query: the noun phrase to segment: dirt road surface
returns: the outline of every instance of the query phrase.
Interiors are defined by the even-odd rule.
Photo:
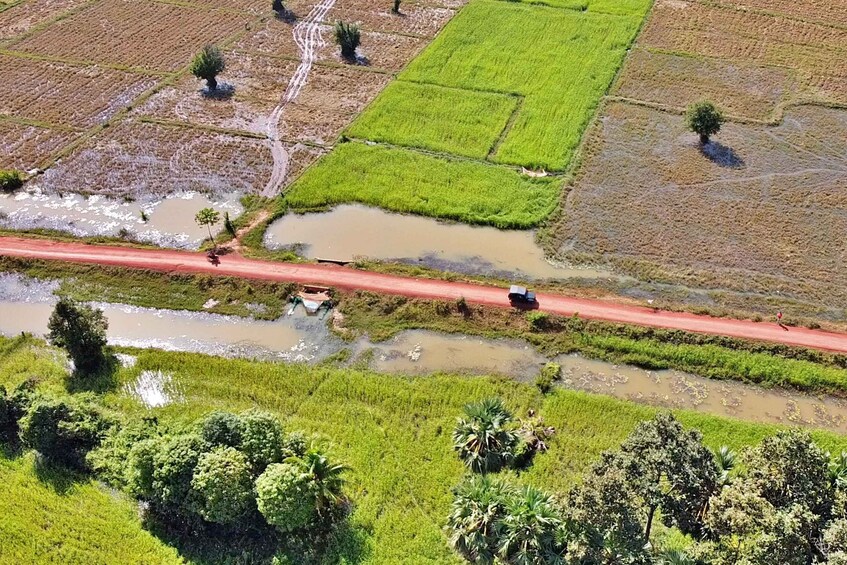
[[[204,253],[92,245],[26,238],[0,237],[0,255],[28,258],[114,266],[170,272],[213,274],[265,280],[329,286],[347,290],[361,290],[429,299],[454,300],[462,296],[470,303],[510,308],[505,288],[438,280],[420,279],[363,271],[337,266],[275,262],[248,259],[235,255],[222,256],[219,266],[211,265]],[[803,328],[784,328],[770,322],[756,322],[658,310],[597,300],[573,298],[562,295],[540,293],[538,297],[540,311],[567,316],[577,313],[584,318],[734,337],[847,353],[847,335]]]

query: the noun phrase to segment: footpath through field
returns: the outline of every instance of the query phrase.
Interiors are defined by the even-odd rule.
[[[13,237],[0,237],[0,255],[173,272],[212,274],[285,282],[330,286],[348,290],[361,290],[420,298],[454,300],[464,296],[467,302],[509,308],[506,289],[497,287],[429,279],[420,279],[358,270],[337,266],[286,263],[248,259],[235,255],[223,256],[218,266],[211,264],[204,253],[95,245]],[[764,323],[666,311],[589,299],[573,298],[561,295],[540,293],[538,299],[540,311],[567,316],[577,313],[584,318],[765,341],[847,353],[847,335],[804,328],[783,328],[774,323]]]

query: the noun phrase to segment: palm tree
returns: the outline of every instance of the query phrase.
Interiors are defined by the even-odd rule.
[[[683,551],[678,549],[674,549],[672,550],[668,550],[662,553],[657,559],[656,563],[659,565],[697,565],[698,561],[691,557]]]
[[[506,501],[512,494],[510,487],[502,481],[483,474],[483,476],[472,476],[456,488],[454,492],[455,496],[446,528],[448,532],[450,546],[470,561],[476,563],[492,563],[496,552],[495,526],[502,517]]]
[[[483,473],[498,471],[514,459],[518,437],[511,425],[512,417],[500,399],[493,398],[465,406],[465,417],[459,418],[452,436],[455,450],[459,452],[459,456],[472,471]]]
[[[564,521],[549,496],[535,488],[527,485],[506,505],[504,518],[497,523],[498,557],[506,563],[517,565],[526,565],[563,563],[566,546],[564,542]]]
[[[729,475],[736,465],[736,452],[724,444],[715,455],[715,460],[719,471],[718,480],[718,487],[721,488],[730,483]]]
[[[285,462],[291,462],[301,465],[304,472],[312,483],[316,500],[316,506],[319,514],[329,507],[339,504],[343,499],[342,488],[345,482],[341,475],[350,468],[342,464],[332,464],[325,455],[315,450],[310,450],[301,458],[290,458]]]

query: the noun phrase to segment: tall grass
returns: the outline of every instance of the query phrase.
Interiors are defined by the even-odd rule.
[[[293,209],[306,209],[351,202],[356,202],[383,207],[390,210],[456,220],[476,224],[487,224],[502,228],[529,228],[536,225],[551,212],[555,205],[560,181],[554,178],[530,179],[508,169],[467,161],[448,160],[407,150],[347,142],[338,146],[317,165],[306,171],[291,187],[284,198]]]
[[[566,167],[596,106],[608,87],[640,25],[641,16],[622,16],[565,10],[488,0],[478,0],[464,8],[422,54],[400,75],[400,79],[446,86],[521,94],[526,97],[513,125],[493,158],[498,162],[556,170]],[[450,124],[442,123],[442,131],[449,130]]]
[[[496,142],[518,103],[519,98],[501,94],[462,90],[400,81],[395,81],[386,88],[364,114],[351,125],[347,132],[350,136],[405,146],[422,148],[482,159],[486,157]]]

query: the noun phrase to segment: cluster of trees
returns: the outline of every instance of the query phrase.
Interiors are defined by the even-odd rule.
[[[175,432],[161,427],[153,417],[124,424],[115,414],[99,406],[91,394],[57,396],[37,391],[30,381],[9,392],[0,386],[0,440],[35,450],[44,463],[93,475],[143,501],[150,517],[178,535],[251,535],[265,541],[289,534],[300,552],[321,552],[322,541],[349,512],[349,504],[343,492],[345,466],[330,461],[327,456],[309,445],[302,433],[285,433],[278,419],[271,414],[253,410],[240,414],[214,412],[188,428]]]
[[[670,414],[666,412],[640,424],[616,451],[605,452],[580,483],[564,495],[551,495],[534,488],[513,486],[504,478],[487,474],[500,468],[502,458],[487,454],[494,465],[470,466],[482,474],[469,477],[453,491],[455,496],[447,526],[451,546],[472,563],[542,564],[674,563],[683,564],[806,565],[816,563],[847,564],[847,453],[832,461],[803,430],[783,431],[746,451],[737,466],[735,453],[724,447],[715,454],[703,444],[700,432],[686,429]],[[498,437],[488,445],[506,453],[508,443],[493,420],[485,430],[476,430],[477,437]],[[670,548],[656,532],[658,522],[683,534]]]
[[[177,433],[162,429],[154,420],[147,420],[111,432],[101,446],[90,454],[88,459],[94,471],[105,481],[124,490],[147,504],[150,511],[183,531],[203,530],[209,525],[224,526],[233,531],[261,530],[271,527],[282,533],[328,531],[346,513],[347,503],[342,491],[345,466],[331,462],[322,452],[308,446],[304,437],[297,433],[285,433],[279,420],[272,414],[253,410],[240,414],[214,411],[193,427]]]

